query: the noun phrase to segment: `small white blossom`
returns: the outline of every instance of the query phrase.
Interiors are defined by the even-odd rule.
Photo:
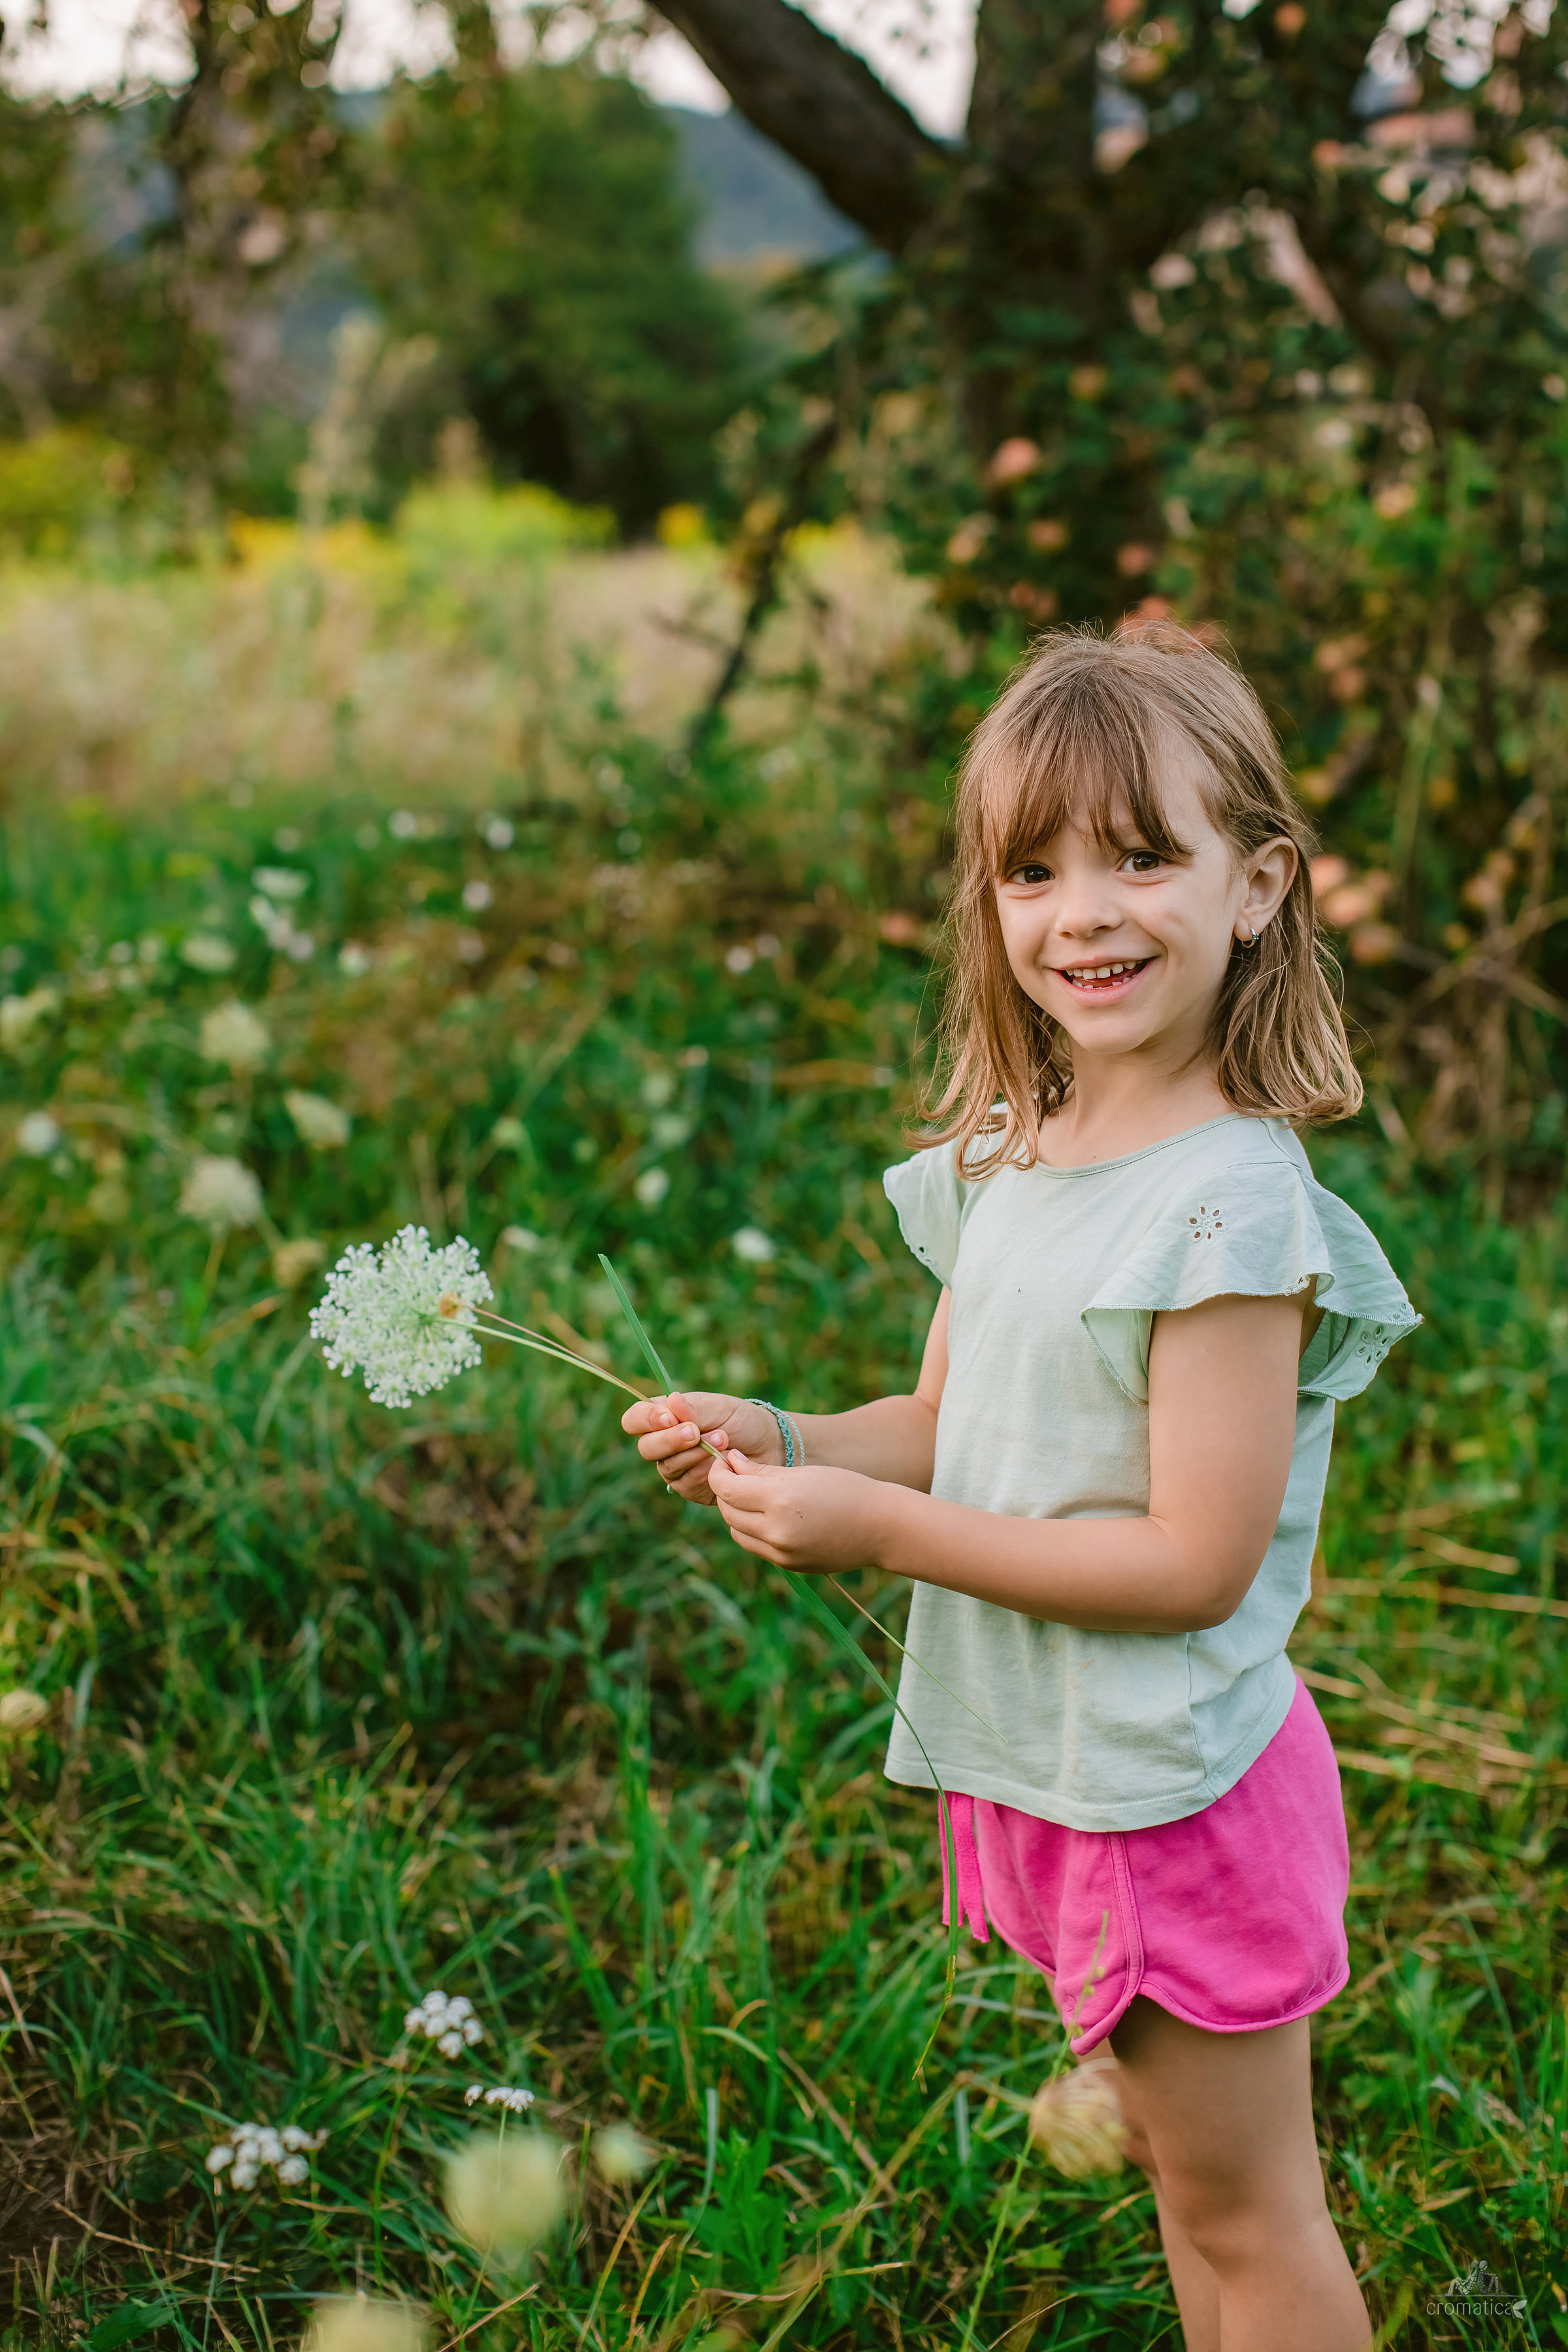
[[[291,902],[303,895],[310,887],[310,876],[300,870],[268,866],[259,866],[252,872],[251,880],[254,888],[274,901]]]
[[[461,894],[461,901],[465,908],[470,912],[479,912],[489,908],[492,902],[493,893],[490,884],[485,879],[477,877],[465,885]]]
[[[635,1196],[640,1205],[647,1207],[656,1207],[663,1202],[670,1190],[670,1179],[667,1170],[658,1165],[647,1169],[637,1178],[634,1187]]]
[[[230,971],[237,960],[237,950],[228,940],[214,932],[195,932],[186,937],[179,950],[181,960],[195,970],[214,974]]]
[[[19,1122],[16,1131],[16,1147],[26,1156],[39,1158],[47,1157],[61,1140],[61,1130],[58,1123],[48,1112],[39,1110],[28,1114]]]
[[[312,2134],[295,2125],[279,2128],[248,2121],[232,2127],[226,2138],[210,2148],[205,2159],[205,2169],[216,2178],[226,2172],[235,2189],[245,2193],[255,2187],[262,2170],[270,2168],[280,2185],[297,2188],[309,2179],[308,2155],[324,2145],[329,2136],[324,2129]]]
[[[257,1224],[264,1213],[263,1196],[257,1177],[236,1158],[218,1155],[197,1156],[180,1194],[181,1213],[216,1230]]]
[[[369,949],[362,943],[352,940],[344,942],[339,952],[339,966],[344,974],[352,978],[362,977],[372,969],[374,959]]]
[[[481,2098],[487,2106],[500,2106],[511,2113],[522,2113],[534,2104],[534,2093],[521,2086],[499,2085],[487,2088],[475,2083],[465,2091],[465,2105],[471,2106]]]
[[[401,1408],[481,1360],[481,1348],[470,1326],[451,1312],[441,1313],[444,1299],[471,1309],[493,1297],[473,1245],[461,1239],[434,1250],[425,1228],[409,1225],[378,1250],[366,1243],[352,1246],[330,1275],[322,1299],[311,1314],[310,1325],[330,1366],[346,1376],[361,1369],[368,1394],[376,1402]]]
[[[233,1071],[254,1071],[265,1059],[271,1046],[270,1033],[259,1017],[247,1006],[236,999],[210,1010],[203,1018],[200,1034],[201,1049],[205,1059],[226,1065]]]
[[[405,2031],[434,2040],[442,2055],[454,2059],[486,2038],[484,2030],[466,1996],[449,1998],[439,1989],[427,1993],[419,2004],[405,2013]]]
[[[285,1093],[285,1104],[302,1140],[310,1147],[320,1149],[340,1148],[348,1142],[352,1127],[351,1116],[338,1105],[320,1095],[292,1088]]]
[[[499,816],[490,816],[480,820],[479,828],[488,846],[499,851],[511,847],[515,839],[515,827],[508,819]]]
[[[776,1245],[765,1233],[753,1226],[743,1226],[732,1235],[731,1245],[736,1256],[747,1264],[766,1264],[776,1255]]]

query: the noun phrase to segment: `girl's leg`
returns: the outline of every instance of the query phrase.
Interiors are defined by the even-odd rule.
[[[1217,2033],[1191,2027],[1139,1996],[1111,2035],[1129,2131],[1129,2154],[1150,2173],[1189,2352],[1366,2352],[1373,2333],[1364,2304],[1327,2208],[1311,2114],[1308,2021],[1252,2032]]]

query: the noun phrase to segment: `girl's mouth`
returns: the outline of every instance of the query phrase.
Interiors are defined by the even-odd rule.
[[[1094,965],[1058,968],[1058,975],[1079,994],[1105,997],[1125,992],[1152,959],[1115,960]]]

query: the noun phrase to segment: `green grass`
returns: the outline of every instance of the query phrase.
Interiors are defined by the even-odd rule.
[[[1180,2340],[1140,2177],[1072,2185],[1023,2155],[1016,2107],[1062,2054],[1040,1984],[997,1947],[963,1948],[958,1989],[918,2081],[947,1965],[930,1807],[879,1778],[888,1703],[778,1579],[652,1486],[618,1435],[615,1395],[514,1350],[402,1415],[379,1411],[320,1364],[304,1320],[319,1278],[276,1279],[278,1243],[381,1237],[410,1216],[481,1246],[508,1313],[557,1314],[636,1380],[644,1369],[595,1261],[607,1249],[679,1374],[826,1408],[910,1380],[932,1297],[880,1200],[927,975],[919,950],[879,938],[879,911],[925,904],[941,852],[935,793],[887,798],[831,740],[788,774],[724,750],[698,779],[618,734],[580,750],[616,767],[576,798],[513,806],[510,848],[436,811],[405,840],[356,801],[192,808],[165,824],[14,812],[5,830],[6,986],[55,998],[1,1053],[0,1683],[44,1694],[47,1722],[5,1739],[0,2078],[5,2102],[0,2343],[291,2347],[313,2295],[362,2284],[427,2305],[435,2345],[623,2347],[734,2336],[797,2346],[1171,2347]],[[1352,1988],[1314,2023],[1333,2204],[1391,2342],[1568,2344],[1561,2237],[1568,2067],[1560,1954],[1567,1682],[1556,1564],[1568,1341],[1561,1216],[1500,1226],[1468,1188],[1357,1133],[1317,1146],[1326,1176],[1369,1214],[1429,1320],[1342,1419],[1324,1534],[1324,1585],[1295,1642],[1343,1755],[1354,1850]],[[571,2155],[571,2221],[519,2272],[483,2270],[442,2211],[440,2158],[471,2127],[460,2092],[472,2080],[525,2083]],[[224,2126],[248,2117],[328,2131],[306,2189],[217,2190],[202,2161]],[[195,1153],[238,1156],[261,1181],[268,1225],[215,1244],[177,1206]],[[406,2050],[403,2011],[433,1985],[473,2000],[489,2036],[471,2063]],[[310,960],[273,952],[247,911],[258,864],[306,871]],[[1524,2325],[1426,2316],[1427,2303],[1478,2255],[1531,2307]],[[272,1046],[249,1074],[203,1059],[201,1019],[231,995],[258,1008]],[[624,2117],[659,2151],[642,2189],[607,2189],[582,2157],[592,2127]],[[286,1108],[292,1087],[329,1096],[354,1115],[342,1149],[310,1151]],[[234,969],[205,976],[177,952],[193,929],[230,938]],[[44,1109],[60,1139],[29,1155],[19,1122]],[[900,1591],[866,1579],[866,1602],[896,1629]],[[776,1244],[762,1265],[731,1250],[743,1223]]]

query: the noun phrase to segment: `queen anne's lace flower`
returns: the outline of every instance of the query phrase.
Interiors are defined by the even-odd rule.
[[[401,1408],[482,1360],[479,1342],[470,1327],[452,1313],[452,1307],[473,1309],[494,1296],[473,1246],[462,1239],[434,1250],[425,1227],[406,1226],[378,1250],[366,1243],[350,1247],[329,1276],[324,1295],[310,1320],[329,1365],[346,1375],[362,1369],[368,1393],[374,1402]]]
[[[426,1994],[418,2005],[407,2011],[404,2021],[406,2032],[434,2040],[442,2054],[454,2059],[486,2038],[483,2028],[466,1997],[450,1998],[437,1989]]]
[[[180,1196],[181,1213],[216,1230],[257,1224],[265,1212],[261,1187],[253,1172],[235,1157],[202,1154],[194,1160]]]
[[[271,1035],[266,1024],[248,1006],[236,999],[213,1008],[203,1017],[200,1033],[201,1050],[206,1060],[227,1065],[233,1071],[251,1071],[258,1067],[271,1050]]]
[[[252,2122],[234,2126],[226,2139],[215,2145],[207,2153],[205,2168],[215,2177],[226,2172],[236,2190],[247,2191],[254,2188],[263,2168],[271,2168],[280,2185],[295,2188],[309,2179],[308,2154],[325,2144],[329,2134],[323,2129],[312,2135],[291,2124],[279,2129]]]

